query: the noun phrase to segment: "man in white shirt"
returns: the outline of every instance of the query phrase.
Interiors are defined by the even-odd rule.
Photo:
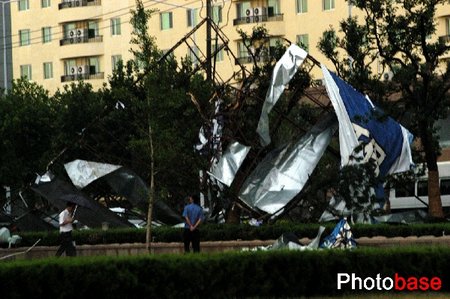
[[[60,244],[61,244],[56,253],[56,256],[61,256],[63,252],[66,252],[66,256],[76,256],[76,249],[73,242],[72,235],[73,226],[72,224],[74,220],[73,215],[76,205],[71,202],[67,202],[66,209],[63,210],[59,215]]]

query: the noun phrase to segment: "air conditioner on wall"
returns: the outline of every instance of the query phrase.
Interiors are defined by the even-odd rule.
[[[77,68],[76,66],[72,66],[71,68],[70,66],[69,75],[76,75],[77,73]]]
[[[261,7],[257,7],[253,9],[253,16],[254,14],[253,18],[254,22],[258,22],[257,23],[262,21],[263,8]]]
[[[89,74],[89,66],[87,65],[79,65],[81,66],[77,66],[77,74],[81,75],[82,74]]]
[[[253,9],[251,8],[249,8],[245,10],[245,13],[246,23],[251,23],[253,20],[252,21],[253,17]]]
[[[253,15],[256,16],[262,16],[263,14],[263,12],[264,8],[262,7],[255,7],[253,10]]]
[[[76,29],[76,36],[79,37],[83,37],[85,34],[85,30],[83,29]]]

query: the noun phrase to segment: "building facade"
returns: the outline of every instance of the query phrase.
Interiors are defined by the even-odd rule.
[[[11,31],[11,17],[10,2],[0,2],[1,6],[0,11],[0,33],[1,37],[0,42],[0,88],[6,90],[11,88],[11,81],[13,77],[12,72],[12,62]]]
[[[105,82],[119,60],[126,61],[133,58],[130,52],[130,42],[132,29],[130,24],[131,10],[135,8],[135,0],[17,0],[11,2],[11,28],[12,74],[14,78],[27,77],[52,92],[66,84],[81,78],[98,89]],[[326,64],[326,60],[319,52],[316,46],[323,32],[331,27],[338,29],[340,20],[362,13],[344,0],[264,0],[241,1],[224,0],[212,2],[212,18],[221,29],[228,40],[228,46],[241,63],[251,68],[249,55],[240,38],[238,30],[251,32],[253,27],[260,25],[265,26],[272,37],[268,43],[268,49],[280,39],[286,39],[294,43],[300,43],[318,60]],[[155,37],[158,48],[164,50],[170,49],[199,23],[206,15],[205,1],[197,0],[170,0],[166,1],[142,0],[144,7],[153,10],[149,29],[151,35]],[[181,45],[174,53],[177,58],[189,56],[195,64],[200,53],[206,53],[206,26],[203,26],[189,38],[196,45],[192,47]],[[216,56],[215,69],[223,79],[230,77],[236,69],[235,59],[228,52],[222,51]],[[450,31],[450,5],[438,8],[436,38],[448,38]],[[220,47],[222,40],[215,41],[216,36],[212,35],[213,47]]]

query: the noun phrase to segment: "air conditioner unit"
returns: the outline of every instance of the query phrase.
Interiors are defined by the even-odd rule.
[[[251,8],[247,9],[246,9],[245,13],[246,23],[250,23],[254,20],[252,20],[253,18],[253,9]]]
[[[77,30],[73,29],[74,30],[69,30],[68,35],[69,38],[75,38],[77,34]]]
[[[246,17],[250,17],[253,16],[254,12],[255,11],[251,8],[247,8],[249,9],[246,9],[245,14]]]
[[[82,66],[77,66],[77,74],[81,75],[82,74],[89,74],[89,66],[87,65],[80,65]]]
[[[70,67],[69,73],[70,71],[69,75],[76,75],[77,73],[77,67],[75,66],[71,66],[73,67]]]
[[[394,75],[392,71],[387,71],[389,72],[385,72],[383,75],[383,80],[386,81],[391,81]]]
[[[83,29],[76,29],[76,36],[79,37],[83,37],[85,34],[85,30]]]
[[[253,9],[253,16],[254,22],[258,22],[262,21],[263,12],[263,8],[261,7],[257,7]]]
[[[263,14],[264,8],[262,7],[255,7],[253,10],[253,15],[256,16],[262,16]]]

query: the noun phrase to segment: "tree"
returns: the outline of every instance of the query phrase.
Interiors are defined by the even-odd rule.
[[[1,154],[0,159],[0,180],[3,185],[10,186],[13,190],[17,190],[27,186],[35,177],[36,171],[44,168],[50,156],[52,140],[55,133],[55,128],[56,110],[54,104],[49,96],[47,91],[40,86],[25,79],[20,79],[13,82],[12,88],[8,94],[3,94],[0,100],[0,150]]]
[[[436,133],[436,121],[447,117],[450,104],[448,92],[450,88],[450,70],[444,58],[450,49],[450,45],[443,40],[430,38],[436,33],[436,8],[448,2],[443,0],[424,1],[420,0],[351,0],[352,4],[364,12],[364,22],[361,26],[356,17],[341,21],[340,27],[344,35],[343,39],[338,38],[333,29],[326,32],[319,48],[334,63],[339,74],[356,87],[370,95],[373,100],[389,102],[389,97],[395,94],[400,99],[401,109],[397,111],[397,116],[406,113],[410,113],[411,122],[408,127],[412,133],[420,139],[422,157],[428,167],[428,180],[429,216],[439,218],[444,216],[440,197],[437,161],[440,152],[439,137]],[[380,82],[380,76],[371,71],[376,59],[384,71],[391,71],[393,76],[390,82]],[[348,56],[343,59],[336,58],[343,53]]]

